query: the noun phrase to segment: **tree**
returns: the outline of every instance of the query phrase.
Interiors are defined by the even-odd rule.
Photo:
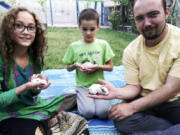
[[[180,27],[180,0],[170,0],[169,3],[171,4],[167,5],[170,7],[170,12],[169,16],[167,20],[167,22]]]
[[[14,0],[9,0],[3,1],[5,0],[0,0],[0,2],[4,4],[5,5],[7,6],[3,6],[7,9],[8,9],[13,6],[17,4],[18,3]],[[3,12],[0,12],[0,20],[3,18],[4,14]]]
[[[38,2],[41,6],[41,10],[43,11],[45,18],[45,26],[47,29],[47,22],[48,24],[47,20],[46,7],[45,6],[47,2],[47,0],[38,0]]]
[[[111,18],[111,23],[112,21],[113,28],[117,29],[118,25],[122,25],[123,28],[124,26],[130,24],[129,19],[129,15],[130,11],[129,6],[130,8],[130,0],[112,0],[114,1],[114,5],[113,14]],[[117,10],[117,6],[118,4],[119,8]]]
[[[5,0],[7,4],[8,3],[11,7],[16,6],[20,4],[15,0]]]

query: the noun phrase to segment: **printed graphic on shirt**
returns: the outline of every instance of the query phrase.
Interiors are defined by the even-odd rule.
[[[99,60],[100,62],[101,58],[101,54],[100,51],[89,51],[81,53],[79,55],[79,60],[81,64],[88,62],[92,63],[93,64],[97,64]]]

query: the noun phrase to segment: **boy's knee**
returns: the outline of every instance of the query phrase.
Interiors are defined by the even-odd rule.
[[[79,112],[82,116],[88,119],[94,118],[92,117],[95,115],[95,111],[91,109],[84,109],[83,111]]]
[[[109,109],[107,108],[101,108],[103,109],[96,110],[96,116],[102,119],[106,119],[108,117],[108,113]]]

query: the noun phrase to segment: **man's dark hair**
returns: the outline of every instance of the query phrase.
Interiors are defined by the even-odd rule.
[[[82,10],[79,16],[79,23],[81,26],[81,21],[84,20],[88,20],[86,21],[92,20],[96,20],[97,21],[97,25],[99,25],[99,16],[96,10],[95,10],[91,8],[87,8],[83,10]]]
[[[166,11],[167,5],[166,4],[166,0],[162,0],[162,3],[163,7],[165,13]],[[137,0],[133,0],[133,9],[134,7],[134,6]]]
[[[162,1],[164,12],[166,12],[167,5],[166,4],[166,0],[162,0]]]

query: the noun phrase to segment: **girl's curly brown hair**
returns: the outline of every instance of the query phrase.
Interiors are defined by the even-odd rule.
[[[44,27],[40,22],[36,15],[34,13],[27,9],[23,7],[16,7],[18,8],[13,8],[7,12],[2,21],[0,28],[0,52],[3,59],[7,67],[10,63],[14,62],[13,56],[16,44],[15,40],[14,39],[14,35],[11,33],[14,33],[14,24],[16,20],[17,14],[22,11],[23,11],[27,12],[33,16],[35,22],[36,28],[36,32],[35,39],[31,46],[28,48],[28,52],[31,53],[34,63],[35,64],[38,66],[43,67],[44,65],[44,51],[47,50],[47,43],[46,32]]]

